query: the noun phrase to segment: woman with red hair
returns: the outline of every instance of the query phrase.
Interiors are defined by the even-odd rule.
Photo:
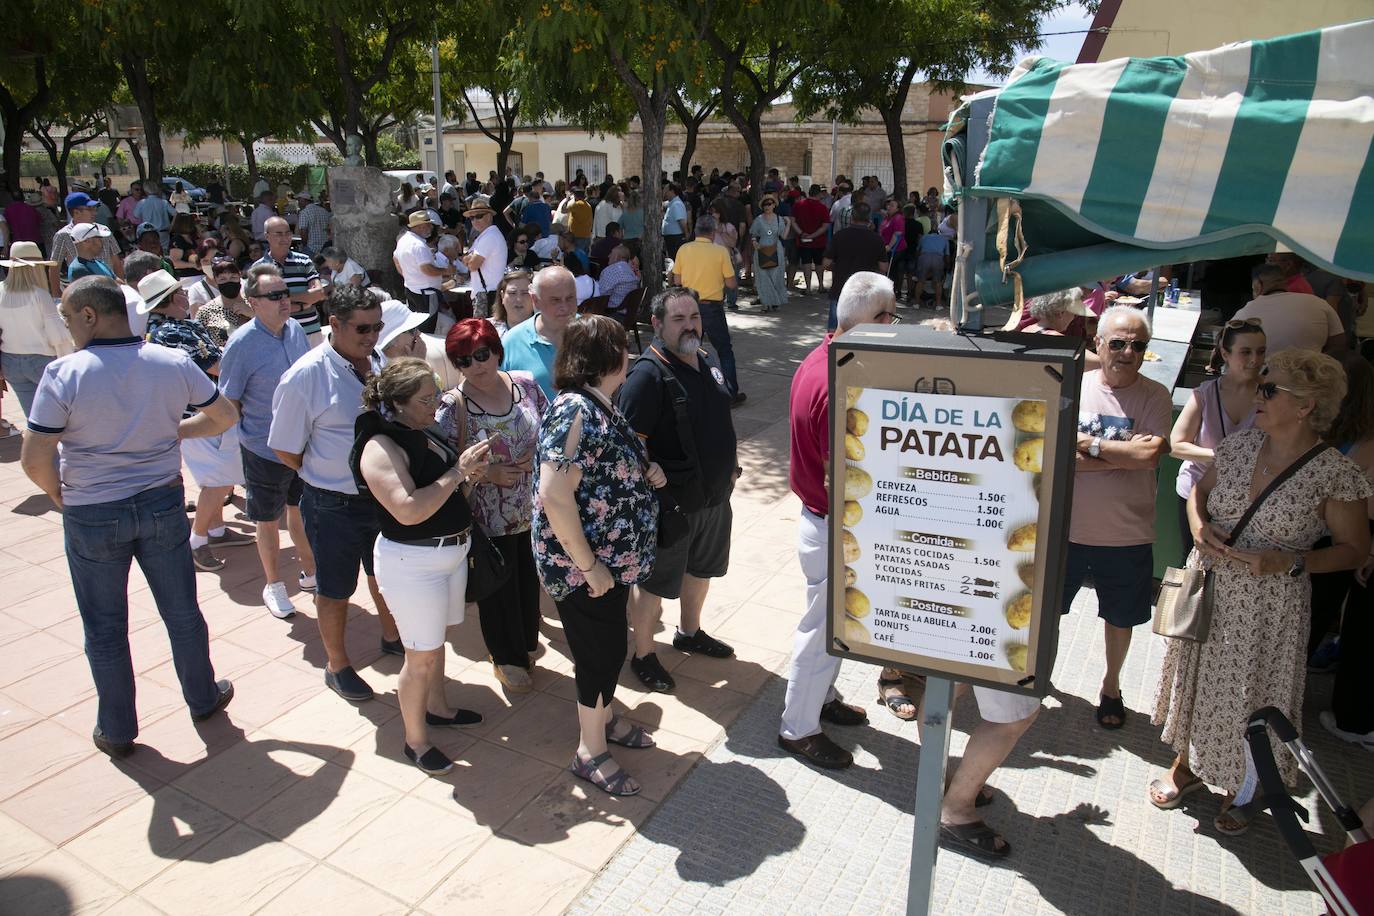
[[[531,690],[532,656],[538,648],[540,587],[534,563],[530,535],[532,511],[532,469],[541,418],[548,400],[529,372],[499,370],[503,348],[497,330],[486,319],[470,318],[453,325],[446,338],[446,355],[462,376],[462,383],[444,395],[437,422],[459,453],[474,441],[490,443],[489,462],[469,493],[475,520],[514,570],[507,582],[492,595],[478,603],[481,628],[498,680],[514,693]]]

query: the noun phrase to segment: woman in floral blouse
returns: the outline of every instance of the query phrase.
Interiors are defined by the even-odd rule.
[[[659,465],[649,462],[642,444],[611,399],[624,380],[629,365],[625,328],[607,316],[588,316],[574,320],[566,330],[554,364],[554,382],[560,392],[543,418],[535,462],[533,548],[541,581],[556,604],[573,658],[581,738],[570,770],[612,795],[635,795],[641,786],[611,758],[606,742],[634,748],[653,746],[653,740],[643,728],[611,715],[610,706],[627,649],[627,601],[629,587],[646,579],[651,571],[657,534],[658,502],[652,491],[667,482]]]
[[[532,655],[538,648],[540,588],[529,533],[532,510],[532,470],[541,417],[549,402],[530,373],[499,371],[503,351],[497,330],[485,319],[470,318],[456,323],[446,337],[446,353],[464,381],[444,395],[437,421],[456,450],[480,440],[490,443],[489,461],[468,496],[477,522],[513,568],[513,574],[498,591],[478,602],[480,625],[497,679],[509,689],[521,693],[531,690]]]

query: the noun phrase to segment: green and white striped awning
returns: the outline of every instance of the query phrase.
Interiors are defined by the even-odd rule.
[[[989,140],[969,194],[1044,200],[1087,229],[1106,238],[1164,250],[1262,231],[1337,275],[1374,281],[1374,19],[1270,40],[1247,42],[1178,57],[1134,58],[1078,66],[1039,57],[1023,62],[997,97]]]

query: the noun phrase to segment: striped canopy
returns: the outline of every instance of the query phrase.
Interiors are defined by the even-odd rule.
[[[1374,281],[1374,19],[1270,40],[1247,42],[1178,57],[1134,58],[1078,66],[1039,57],[1022,62],[997,98],[988,142],[970,194],[1043,200],[1094,234],[1140,246],[1169,249],[1262,232],[1340,276]]]

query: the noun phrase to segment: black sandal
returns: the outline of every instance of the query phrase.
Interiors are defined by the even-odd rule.
[[[1101,727],[1108,730],[1117,730],[1123,727],[1125,723],[1126,715],[1123,696],[1119,695],[1114,698],[1109,698],[1104,695],[1100,695],[1100,702],[1096,712],[1096,720]],[[1108,716],[1115,717],[1118,721],[1114,723],[1105,721]]]
[[[574,775],[591,783],[608,794],[619,796],[631,796],[639,794],[641,787],[626,790],[626,784],[633,778],[622,767],[609,777],[600,776],[597,771],[600,765],[611,759],[611,752],[607,752],[585,761],[576,751],[573,762],[569,769]]]
[[[884,695],[884,687],[906,688],[902,678],[879,678],[878,680],[878,696],[879,702],[883,703],[894,716],[903,721],[911,721],[916,718],[918,709],[916,702],[903,693],[895,693],[891,695]],[[910,706],[912,712],[908,715],[903,715],[897,711],[900,706]]]
[[[984,860],[999,860],[1007,857],[1011,850],[1010,844],[997,833],[980,820],[966,824],[953,825],[941,824],[939,830],[941,844]],[[1003,842],[1000,847],[996,844],[999,839]]]

